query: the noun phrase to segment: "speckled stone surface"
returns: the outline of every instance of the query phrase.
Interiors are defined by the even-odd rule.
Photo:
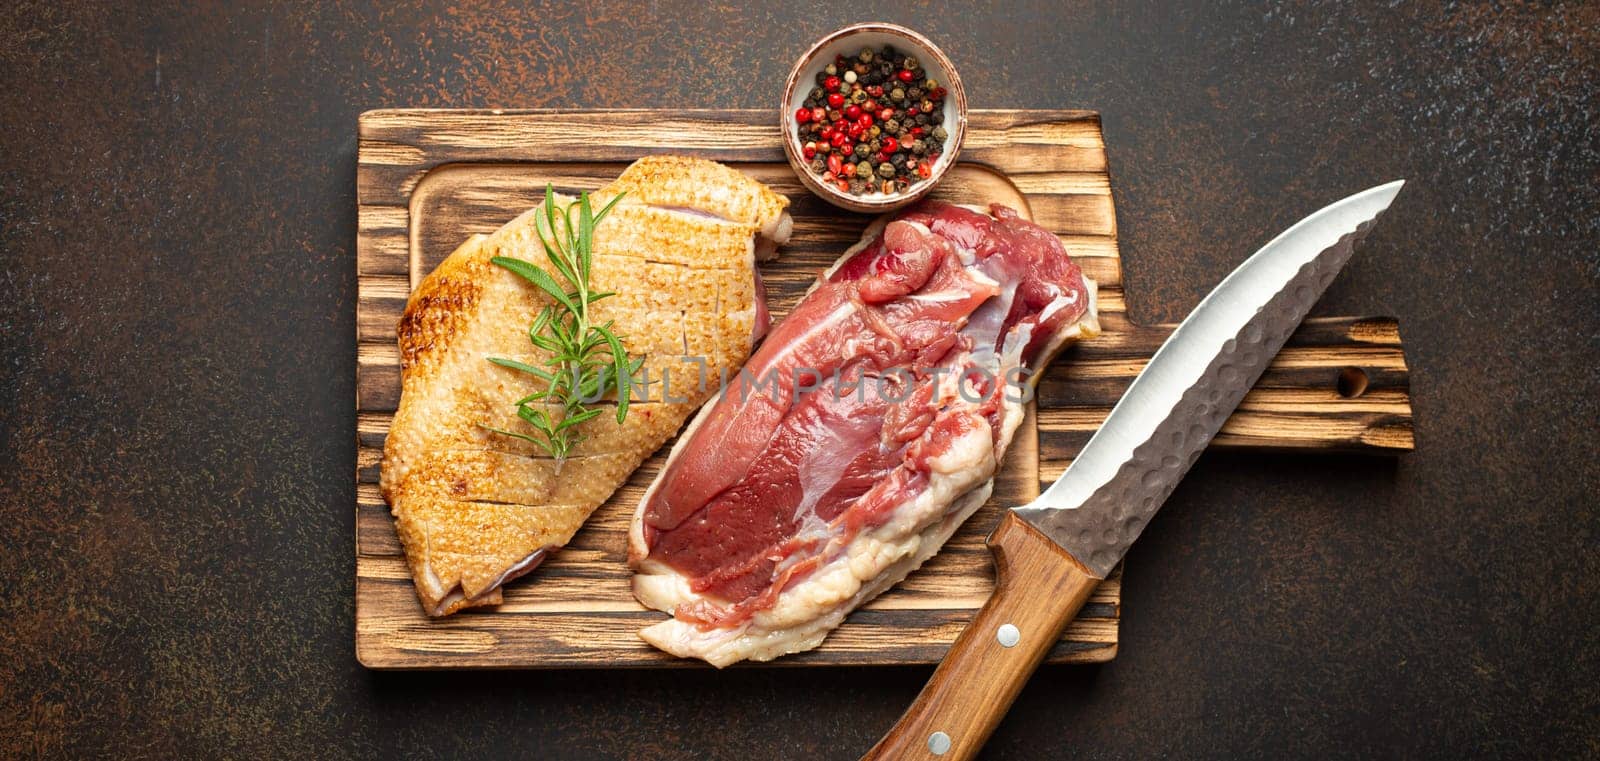
[[[876,17],[907,23],[933,36],[959,64],[975,107],[1085,107],[1103,111],[1133,311],[1141,320],[1179,319],[1225,272],[1275,232],[1325,202],[1395,176],[1413,181],[1317,310],[1399,315],[1411,362],[1419,450],[1397,462],[1235,454],[1205,456],[1129,556],[1119,659],[1101,668],[1048,668],[1037,675],[987,748],[991,758],[1600,756],[1600,466],[1595,455],[1600,380],[1600,4],[1490,6],[1423,3],[1006,3],[990,14],[903,3],[844,13],[833,5],[440,3],[102,4],[21,1],[0,12],[0,553],[0,757],[237,757],[850,758],[869,747],[917,692],[928,669],[647,673],[371,674],[355,663],[352,646],[354,178],[357,113],[382,106],[768,106],[803,46],[837,25]]]

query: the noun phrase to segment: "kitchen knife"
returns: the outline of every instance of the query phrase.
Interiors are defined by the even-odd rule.
[[[1345,198],[1308,216],[1268,243],[1224,279],[1164,342],[1066,472],[1032,503],[1009,510],[987,541],[996,567],[996,590],[954,644],[912,706],[865,759],[968,759],[977,753],[1033,672],[1101,580],[1109,574],[1348,259],[1354,247],[1398,193],[1404,181],[1394,181]]]

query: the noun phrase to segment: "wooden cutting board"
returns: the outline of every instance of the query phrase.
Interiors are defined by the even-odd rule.
[[[634,602],[624,561],[627,520],[668,449],[647,462],[559,553],[505,591],[505,604],[432,621],[422,614],[378,484],[383,440],[401,391],[395,329],[411,288],[471,233],[490,232],[537,202],[547,181],[567,193],[601,186],[642,154],[687,153],[729,163],[791,197],[796,236],[763,271],[774,318],[785,315],[818,272],[857,239],[870,218],[836,210],[806,192],[784,161],[775,114],[765,111],[491,111],[383,110],[364,113],[359,123],[357,365],[356,648],[359,661],[372,668],[656,667],[690,665],[646,646],[636,631],[664,617]],[[1019,431],[990,501],[922,570],[853,615],[816,650],[776,661],[786,666],[935,663],[989,592],[993,579],[982,540],[1003,508],[1029,500],[1068,465],[1172,327],[1133,325],[1127,320],[1110,182],[1099,117],[1088,111],[975,111],[961,158],[935,196],[967,203],[997,201],[1012,206],[1059,235],[1074,258],[1098,284],[1104,336],[1063,353],[1039,385],[1038,409]],[[1216,438],[1216,446],[1394,453],[1413,447],[1407,371],[1395,322],[1384,318],[1325,318],[1306,323]],[[1049,657],[1054,662],[1105,662],[1116,655],[1121,582],[1120,571],[1102,585]]]

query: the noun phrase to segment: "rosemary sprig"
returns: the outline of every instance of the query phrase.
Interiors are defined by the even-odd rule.
[[[547,185],[542,215],[535,215],[535,229],[551,266],[566,284],[531,262],[509,257],[495,257],[490,261],[529,281],[555,301],[541,310],[527,331],[533,346],[552,355],[539,367],[504,358],[488,358],[491,363],[535,376],[544,386],[517,401],[517,415],[537,432],[532,435],[483,426],[487,430],[533,442],[559,460],[565,459],[580,440],[575,427],[602,414],[602,410],[587,406],[615,389],[617,401],[616,419],[620,425],[626,417],[632,392],[633,374],[644,360],[631,360],[613,328],[614,321],[592,324],[590,306],[615,293],[591,290],[590,278],[594,230],[623,195],[619,193],[597,212],[592,209],[587,192],[558,212],[552,186]]]

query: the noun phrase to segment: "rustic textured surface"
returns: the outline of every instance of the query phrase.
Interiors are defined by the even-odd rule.
[[[374,106],[763,106],[804,44],[849,18],[810,4],[750,12],[712,4],[539,9],[522,2],[166,6],[21,2],[0,16],[0,419],[0,755],[247,756],[545,755],[549,758],[847,756],[868,748],[919,689],[928,669],[642,673],[368,674],[353,659],[351,559],[355,115]],[[1600,754],[1600,653],[1592,630],[1600,615],[1600,467],[1594,459],[1600,353],[1600,134],[1600,7],[1583,3],[1495,8],[1302,2],[1273,6],[1013,3],[989,19],[893,3],[882,16],[926,30],[961,65],[975,107],[1091,107],[1105,114],[1128,280],[1145,294],[1132,313],[1146,321],[1176,320],[1245,253],[1328,196],[1401,174],[1414,182],[1319,308],[1321,314],[1395,312],[1405,327],[1420,448],[1396,463],[1217,453],[1204,458],[1131,554],[1119,659],[1103,667],[1042,670],[988,746],[991,758],[1098,757],[1464,756],[1570,757]]]

